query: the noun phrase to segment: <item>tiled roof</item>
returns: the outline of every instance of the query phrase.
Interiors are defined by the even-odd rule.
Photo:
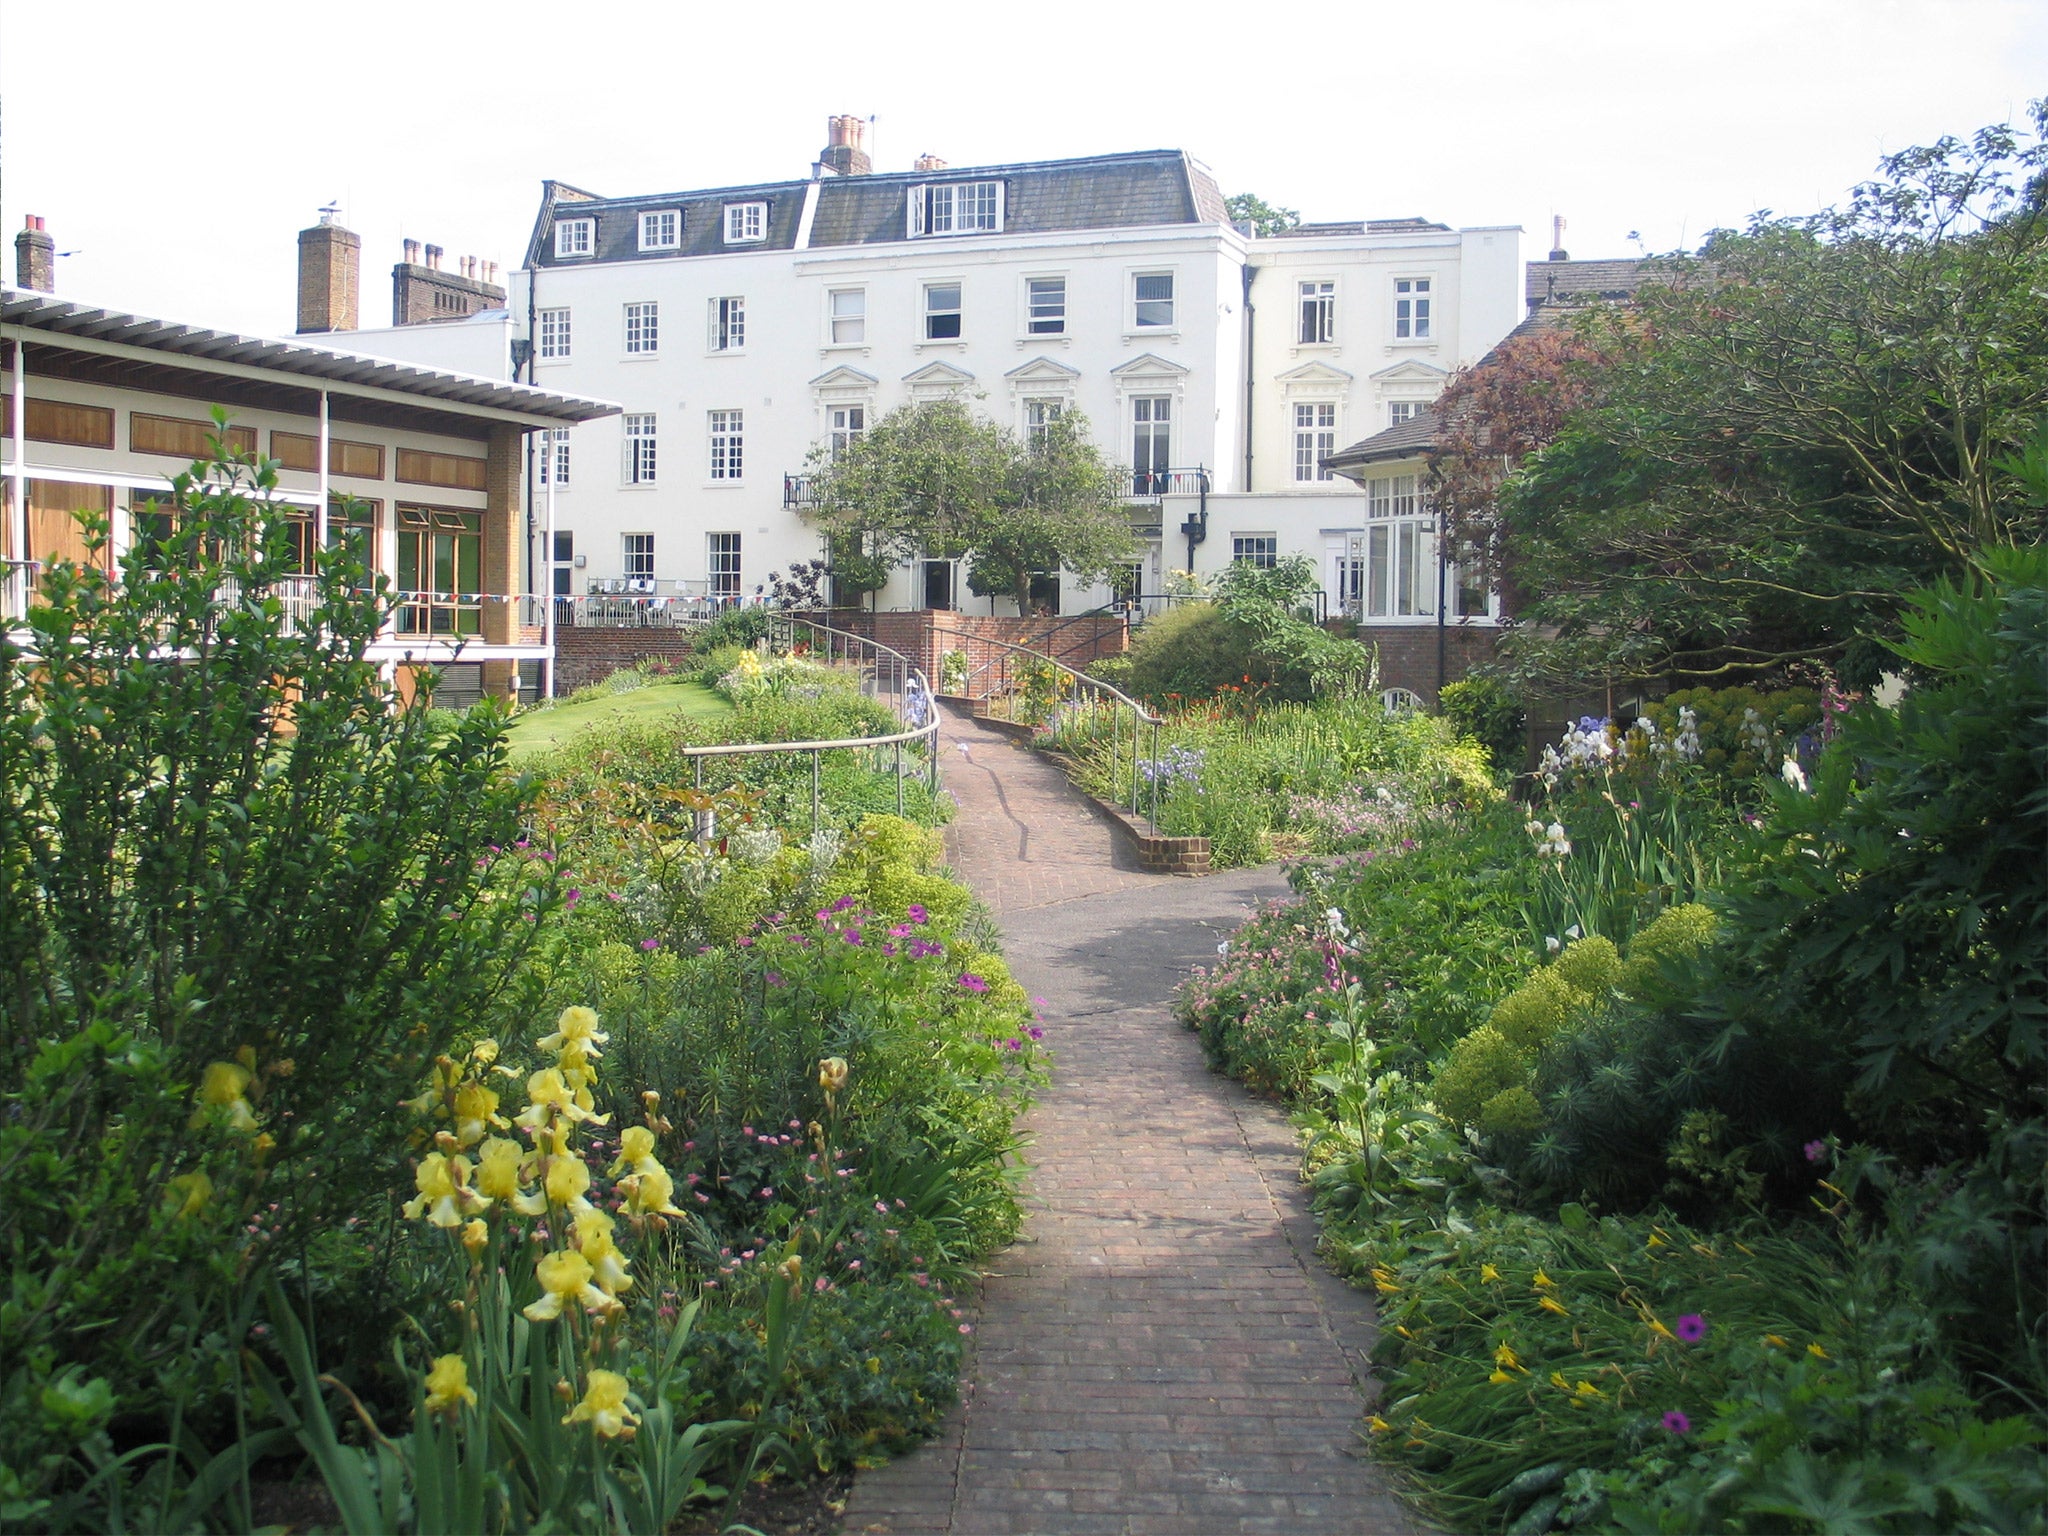
[[[1419,456],[1434,444],[1438,419],[1433,410],[1425,408],[1406,421],[1394,425],[1373,436],[1326,456],[1322,461],[1324,468],[1339,469]]]
[[[1525,297],[1531,307],[1548,303],[1600,300],[1623,300],[1633,295],[1644,283],[1668,279],[1660,262],[1625,257],[1621,259],[1528,262],[1525,274]]]
[[[1418,216],[1403,218],[1304,223],[1275,233],[1271,238],[1309,238],[1323,236],[1447,232],[1450,226]]]
[[[1167,225],[1211,225],[1229,222],[1220,189],[1207,169],[1179,150],[1158,150],[1071,160],[827,177],[820,180],[809,249],[906,242],[907,192],[917,185],[999,180],[1004,183],[1003,232],[1008,235]],[[556,182],[547,182],[529,250],[529,261],[544,268],[719,253],[737,249],[793,249],[808,181],[794,181],[626,198],[598,198]],[[769,206],[766,240],[735,248],[724,243],[722,209],[729,203],[764,200]],[[682,210],[681,250],[642,252],[638,249],[638,214],[666,207]],[[594,217],[597,231],[592,257],[556,260],[550,231],[557,217]],[[942,241],[974,236],[930,237]]]

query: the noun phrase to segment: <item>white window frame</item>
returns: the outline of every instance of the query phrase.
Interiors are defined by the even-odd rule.
[[[627,413],[622,418],[624,451],[623,462],[623,482],[628,485],[652,485],[657,483],[659,461],[658,446],[658,421],[655,413]]]
[[[1163,478],[1172,467],[1176,420],[1180,398],[1175,393],[1146,393],[1131,396],[1130,427],[1132,490],[1133,495],[1163,495]],[[1151,428],[1143,433],[1143,441],[1153,446],[1141,455],[1139,449],[1141,428]],[[1162,440],[1166,446],[1163,455],[1155,449]],[[1157,413],[1160,405],[1167,407],[1163,419]]]
[[[1036,274],[1023,277],[1023,333],[1027,336],[1062,336],[1067,335],[1068,303],[1066,274]],[[1057,285],[1056,310],[1050,295],[1041,296],[1036,290],[1037,285]]]
[[[1360,550],[1365,569],[1365,591],[1361,611],[1364,622],[1430,621],[1435,615],[1436,583],[1436,548],[1433,522],[1420,491],[1418,474],[1378,476],[1367,480],[1367,519]]]
[[[1177,325],[1178,304],[1177,273],[1172,269],[1133,271],[1129,290],[1131,298],[1130,329],[1134,332],[1161,334],[1173,332]],[[1168,290],[1164,298],[1155,295],[1148,297],[1141,296],[1140,289],[1145,282],[1163,278]],[[1155,306],[1165,305],[1163,318],[1146,318],[1146,306]]]
[[[558,218],[554,224],[554,254],[557,259],[571,259],[586,258],[594,255],[595,237],[595,218],[586,216],[575,218]]]
[[[1001,233],[1005,225],[1006,203],[1006,183],[1000,179],[989,180],[918,184],[908,189],[906,212],[906,233],[908,238],[943,237],[966,234]]]
[[[680,250],[683,216],[680,208],[642,211],[638,219],[638,249],[642,252]]]
[[[865,324],[867,316],[867,289],[862,286],[830,288],[827,292],[826,319],[828,345],[839,346],[866,345]],[[854,300],[854,307],[850,310],[841,308],[841,300]]]
[[[1029,444],[1035,444],[1043,438],[1050,424],[1065,415],[1070,405],[1069,397],[1058,395],[1025,396],[1022,401],[1025,441]]]
[[[1393,322],[1393,336],[1396,341],[1425,341],[1434,339],[1433,316],[1433,278],[1426,276],[1414,277],[1398,277],[1394,279]]]
[[[743,479],[745,463],[744,444],[744,411],[738,408],[710,410],[707,415],[709,479],[718,483],[737,483]]]
[[[1273,569],[1278,565],[1279,545],[1277,533],[1258,532],[1232,535],[1232,547],[1231,564],[1249,563],[1260,569]]]
[[[928,280],[921,285],[921,340],[927,342],[961,341],[964,337],[964,282],[958,278]],[[932,328],[932,320],[951,315],[956,327],[950,335],[934,335]],[[935,309],[932,302],[934,294],[950,289],[955,297],[951,309]]]
[[[630,356],[647,356],[659,353],[659,301],[633,301],[623,305],[623,329],[625,353]]]
[[[708,301],[708,348],[716,353],[733,353],[745,351],[746,330],[745,303],[744,296],[720,296]]]
[[[706,534],[707,568],[707,590],[714,599],[738,600],[742,591],[743,567],[743,537],[738,531],[713,531]]]
[[[830,455],[835,458],[862,438],[867,430],[867,405],[863,402],[841,402],[826,405],[827,435]]]
[[[1413,419],[1428,407],[1428,402],[1416,400],[1388,402],[1388,426],[1393,426],[1403,424]]]
[[[1296,482],[1329,482],[1335,478],[1331,471],[1322,466],[1322,460],[1335,451],[1337,438],[1337,404],[1332,401],[1297,401],[1292,404],[1293,428],[1293,477]]]
[[[538,334],[537,345],[538,358],[545,361],[569,359],[572,354],[572,341],[571,310],[567,307],[541,309],[537,311]]]
[[[766,201],[748,201],[724,205],[723,212],[724,243],[728,245],[762,243],[768,238],[768,205]]]
[[[622,575],[629,582],[644,581],[650,583],[654,581],[655,537],[652,532],[629,532],[621,535]]]
[[[566,427],[548,429],[544,432],[539,457],[539,482],[544,485],[551,484],[559,488],[568,486],[571,482],[571,429]]]
[[[1333,280],[1307,279],[1298,281],[1298,346],[1331,345],[1335,343],[1335,284]]]

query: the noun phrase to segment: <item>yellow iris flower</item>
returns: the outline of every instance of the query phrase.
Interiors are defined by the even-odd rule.
[[[520,1168],[524,1152],[518,1143],[508,1138],[492,1137],[485,1141],[479,1149],[475,1188],[486,1198],[511,1202],[520,1195]]]
[[[457,1353],[437,1357],[427,1377],[426,1409],[432,1413],[457,1413],[464,1402],[473,1405],[477,1402],[477,1393],[468,1385],[465,1359]]]
[[[483,1139],[492,1127],[506,1128],[510,1123],[497,1113],[500,1095],[478,1083],[467,1083],[457,1090],[454,1100],[455,1136],[459,1145],[466,1148]]]
[[[628,1270],[626,1258],[613,1239],[614,1221],[609,1215],[593,1207],[580,1214],[575,1221],[575,1237],[578,1251],[591,1267],[594,1282],[606,1295],[615,1297],[635,1283]]]
[[[204,1121],[208,1110],[224,1110],[229,1128],[245,1133],[255,1132],[259,1127],[244,1093],[254,1078],[253,1072],[239,1063],[216,1061],[205,1067],[198,1095],[201,1107],[194,1113],[191,1123],[196,1126]]]
[[[577,1300],[591,1313],[606,1313],[619,1304],[593,1283],[594,1271],[589,1261],[576,1249],[545,1254],[536,1264],[536,1273],[543,1289],[543,1295],[523,1309],[523,1315],[532,1321],[543,1322],[558,1319],[569,1300]]]
[[[450,1157],[436,1151],[423,1159],[414,1170],[418,1195],[401,1209],[407,1218],[416,1219],[424,1212],[429,1223],[445,1229],[461,1226],[469,1204],[478,1197],[466,1187],[470,1169],[468,1160],[460,1156]]]
[[[565,1424],[589,1422],[596,1434],[608,1438],[616,1437],[639,1422],[639,1416],[627,1406],[628,1382],[622,1374],[594,1368],[589,1374],[585,1396],[561,1422]]]
[[[565,1055],[572,1047],[593,1059],[603,1054],[597,1047],[609,1041],[609,1035],[598,1030],[599,1017],[593,1009],[581,1006],[572,1006],[564,1009],[558,1017],[556,1032],[537,1041],[539,1049]]]
[[[1568,1309],[1551,1297],[1546,1295],[1539,1300],[1539,1308],[1563,1316],[1569,1316]]]

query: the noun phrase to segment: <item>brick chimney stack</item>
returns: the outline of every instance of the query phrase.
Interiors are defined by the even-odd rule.
[[[445,249],[432,243],[426,245],[424,249],[426,266],[429,270],[440,271]]]
[[[47,293],[54,293],[55,241],[45,228],[43,216],[27,215],[24,229],[16,236],[16,286],[24,290]]]
[[[299,232],[298,309],[297,330],[299,334],[351,331],[358,327],[360,237],[335,223],[333,209],[324,209],[319,224]]]
[[[1553,215],[1553,236],[1552,247],[1548,253],[1548,260],[1552,262],[1561,262],[1569,260],[1569,253],[1563,246],[1563,239],[1566,220],[1561,216]]]
[[[821,163],[838,174],[849,176],[871,174],[872,163],[866,147],[866,120],[850,114],[834,116],[828,119],[828,145],[820,154]]]
[[[939,156],[928,154],[922,154],[914,161],[914,169],[919,172],[933,172],[942,171],[949,168],[949,162]]]

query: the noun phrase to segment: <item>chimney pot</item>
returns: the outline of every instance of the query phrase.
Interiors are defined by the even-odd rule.
[[[444,251],[442,247],[429,243],[424,246],[425,264],[431,270],[440,270]]]
[[[820,162],[841,175],[866,175],[872,172],[872,162],[865,145],[867,121],[852,114],[834,115],[828,119],[828,143],[820,156]]]
[[[297,330],[299,334],[348,331],[358,328],[360,237],[323,216],[322,222],[299,232],[298,311]]]
[[[403,242],[404,260],[407,264],[417,265],[420,261],[421,255],[421,243],[415,239],[405,239]]]
[[[45,228],[43,216],[27,215],[24,229],[16,236],[16,284],[23,290],[47,293],[54,293],[55,241]]]
[[[913,169],[922,172],[942,171],[949,168],[949,162],[941,157],[926,153],[917,157]]]

